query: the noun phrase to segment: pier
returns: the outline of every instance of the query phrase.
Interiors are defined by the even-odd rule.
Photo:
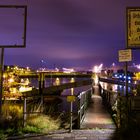
[[[133,134],[131,136],[130,133],[123,133],[119,131],[122,126],[124,127],[124,126],[127,121],[127,117],[123,118],[125,112],[122,109],[118,108],[116,113],[116,118],[113,118],[112,113],[113,109],[113,106],[118,99],[118,101],[122,100],[121,104],[124,104],[126,100],[124,96],[120,96],[120,94],[116,92],[109,90],[105,89],[104,90],[99,83],[99,85],[93,85],[93,89],[91,94],[91,98],[88,97],[89,101],[89,103],[84,104],[85,100],[85,95],[83,95],[81,104],[81,111],[80,111],[82,115],[79,125],[78,129],[73,128],[70,133],[69,129],[63,129],[49,132],[48,134],[44,135],[28,135],[21,137],[20,138],[27,140],[36,140],[40,139],[53,140],[57,139],[58,140],[66,140],[70,139],[75,140],[79,139],[82,140],[88,139],[86,140],[122,140],[120,139],[126,140],[136,138]],[[139,127],[138,123],[139,117],[139,109],[140,111],[139,102],[139,97],[136,96],[134,99],[134,97],[129,99],[129,104],[131,100],[131,103],[128,109],[130,109],[128,113],[129,113],[130,117],[129,121],[131,120],[132,122],[137,123],[138,128]],[[17,137],[13,137],[14,140]],[[139,135],[136,137],[139,138]],[[9,138],[12,139],[12,137]],[[83,110],[84,107],[84,112]],[[123,120],[126,119],[125,121]]]
[[[135,1],[129,0],[121,3],[107,0],[105,4],[101,1],[97,0],[92,1],[78,0],[44,0],[38,1],[32,0],[29,2],[25,0],[21,1],[14,0],[9,2],[7,0],[0,2],[0,16],[1,20],[0,25],[0,100],[0,140],[16,140],[20,139],[27,140],[140,140],[140,66],[139,61],[140,56],[136,50],[140,49],[140,1]]]
[[[80,129],[73,129],[71,133],[69,133],[69,130],[59,130],[51,132],[44,136],[33,136],[23,138],[23,139],[28,140],[36,140],[40,139],[53,140],[57,139],[58,140],[78,140],[76,139],[83,140],[105,140],[113,140],[116,136],[116,127],[110,115],[103,104],[102,103],[102,99],[100,95],[99,87],[98,86],[94,86],[94,92],[93,92],[90,104],[87,110],[83,121]]]

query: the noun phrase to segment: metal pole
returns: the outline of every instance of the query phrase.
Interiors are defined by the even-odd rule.
[[[72,130],[72,126],[73,114],[73,102],[74,101],[70,102],[70,130],[69,130],[71,134]],[[71,95],[75,94],[73,93],[74,91],[73,87],[72,89],[71,87]]]
[[[26,36],[27,24],[27,6],[24,6],[25,10],[24,21],[24,34],[23,32],[24,37],[23,35],[24,42],[23,43],[25,48],[26,44]]]
[[[81,98],[79,98],[78,101],[78,129],[80,129],[81,121]],[[80,95],[79,95],[80,97],[82,96]]]
[[[52,75],[52,70],[51,72],[51,86],[53,86],[53,82]]]
[[[128,67],[128,62],[125,62],[125,77],[126,75],[125,82],[125,94],[128,99],[128,76],[127,78],[128,74],[127,75]]]
[[[129,122],[129,107],[128,102],[129,104],[128,99],[129,95],[128,94],[128,71],[127,73],[128,69],[128,62],[125,62],[125,77],[126,75],[125,84],[125,89],[126,103],[126,126],[124,127],[127,127],[127,125]]]
[[[4,64],[4,48],[1,48],[1,59],[0,72],[0,81],[1,79],[0,84],[0,116],[3,116],[2,115],[2,101],[3,87],[3,78]],[[0,118],[1,118],[2,117],[0,117]]]
[[[42,75],[39,71],[38,76],[38,81],[39,93],[40,95],[42,92],[42,84],[41,77]]]
[[[70,129],[69,131],[71,134],[72,130],[72,125],[73,113],[73,102],[70,102]]]
[[[23,110],[23,127],[27,126],[26,125],[27,113],[27,108],[26,110],[27,106],[27,101],[26,97],[24,97]]]

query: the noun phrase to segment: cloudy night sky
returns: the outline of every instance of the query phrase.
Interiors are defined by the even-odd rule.
[[[65,67],[69,68],[73,67],[80,68],[91,68],[96,64],[102,63],[106,66],[110,66],[113,62],[118,63],[118,50],[125,49],[126,43],[126,7],[131,6],[131,7],[135,6],[140,7],[140,0],[0,0],[0,5],[27,5],[28,9],[27,20],[27,43],[26,48],[21,48],[5,49],[5,55],[4,57],[6,65],[11,65],[28,66],[34,68],[38,68],[42,65],[49,68],[60,67]],[[7,10],[0,10],[0,20],[3,19],[0,25],[0,43],[3,44],[14,44],[18,39],[20,43],[19,37],[21,33],[22,25],[22,17],[20,12],[11,12]],[[134,50],[133,53],[133,63],[140,63],[140,50]],[[6,36],[5,38],[6,34],[12,34],[12,37]],[[12,16],[15,17],[17,16],[19,18],[12,18]],[[12,13],[11,15],[7,14]]]

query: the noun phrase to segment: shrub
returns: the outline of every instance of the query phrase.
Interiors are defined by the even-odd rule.
[[[2,130],[0,130],[0,140],[6,140],[7,136],[7,134],[6,136]]]
[[[23,109],[23,107],[18,104],[10,103],[11,102],[7,103],[4,103],[2,107],[2,120],[4,120],[0,123],[2,123],[1,126],[3,126],[5,128],[13,127],[14,128],[18,128],[22,126]]]
[[[35,132],[42,133],[47,133],[47,132],[52,130],[56,130],[60,128],[60,120],[58,119],[54,119],[49,116],[43,115],[34,115],[30,116],[27,120],[27,124],[23,130],[25,132],[33,132],[37,133]]]

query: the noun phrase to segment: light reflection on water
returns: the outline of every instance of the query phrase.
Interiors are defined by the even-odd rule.
[[[70,78],[60,78],[56,77],[58,78],[45,78],[45,87],[48,87],[52,85],[60,85],[61,84],[73,82],[83,80],[87,80],[90,78],[72,78],[74,77]],[[31,86],[36,87],[34,88],[38,88],[38,79],[36,78],[30,78],[29,81],[30,79]]]
[[[122,85],[112,84],[104,82],[100,82],[101,86],[105,89],[115,91],[113,92],[117,92],[124,93],[125,95],[126,90],[125,86]],[[128,93],[131,93],[132,89],[131,87],[128,87]]]
[[[64,103],[60,104],[59,109],[59,111],[63,112],[67,112],[70,111],[70,102],[66,102],[68,101],[66,99],[68,95],[75,95],[76,96],[80,94],[78,93],[82,93],[80,92],[85,91],[91,88],[91,86],[84,86],[82,87],[72,88],[64,90],[61,94],[61,95],[60,99],[61,98],[63,102]],[[78,101],[77,98],[75,102],[73,102],[73,108],[74,112],[78,110]]]
[[[62,101],[61,105],[60,103],[58,109],[58,110],[62,112],[69,112],[70,110],[70,103],[69,101],[68,103],[66,99],[68,95],[73,95],[77,96],[78,94],[91,88],[91,84],[90,86],[85,86],[74,88],[66,89],[62,91],[64,92],[62,92],[60,97],[59,97]],[[72,78],[74,77],[70,78],[60,78],[56,77],[58,78],[46,78],[45,81],[45,87],[47,87],[53,85],[58,85],[62,84],[67,83],[83,80],[87,80],[90,78]],[[31,80],[30,78],[31,85],[37,88],[38,88],[38,79],[36,78],[32,78]],[[74,103],[73,101],[73,107],[74,111],[76,111],[78,107],[78,101],[77,99]]]
[[[65,112],[69,112],[70,110],[70,102],[66,102],[68,101],[66,99],[68,95],[73,95],[77,96],[78,94],[91,88],[91,86],[84,86],[82,87],[72,88],[64,90],[61,94],[61,96],[56,99],[60,98],[63,101],[59,104],[57,104],[57,108],[58,110],[56,111]],[[73,81],[86,80],[90,78],[56,78],[50,79],[52,78],[46,78],[45,82],[45,86],[47,87],[51,85],[52,83],[50,82],[53,82],[53,85],[60,85],[62,83],[75,82]],[[23,104],[21,105],[17,103],[13,103],[16,105],[14,106],[12,105],[12,110],[13,108],[17,110],[17,112],[21,111],[21,116],[22,114],[23,108]],[[29,79],[31,86],[33,86],[37,88],[38,88],[38,79],[36,78],[33,78]],[[37,100],[36,102],[36,100],[34,101],[32,103],[32,101],[26,106],[30,108],[32,109],[30,110],[33,110],[35,105],[38,105],[38,102],[41,102]],[[76,113],[78,109],[78,100],[77,97],[75,102],[73,102],[73,111]],[[6,108],[4,108],[5,107],[10,108],[11,108],[11,103],[9,104],[7,104],[4,106],[3,105],[4,110],[5,112],[6,110]],[[50,108],[52,108],[52,104],[50,104]],[[47,105],[49,106],[48,103]],[[49,101],[48,102],[49,104]]]

